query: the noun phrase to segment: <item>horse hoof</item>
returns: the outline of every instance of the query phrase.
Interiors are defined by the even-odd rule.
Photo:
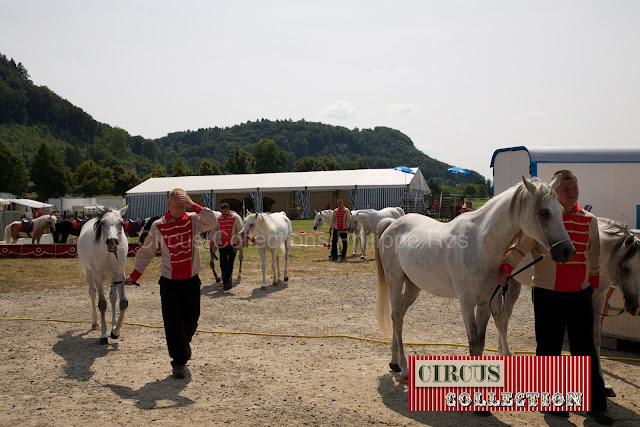
[[[92,324],[92,330],[97,330],[99,329],[99,325],[97,324]]]
[[[408,383],[408,374],[401,374],[399,379],[400,383]]]
[[[218,277],[215,278],[216,283],[220,283],[221,279]]]
[[[118,339],[119,337],[119,335],[115,335],[112,331],[110,335],[112,339]]]
[[[242,280],[241,279],[241,275],[238,275],[237,278],[238,281]]]
[[[99,338],[99,343],[100,345],[104,345],[108,344],[108,338],[106,337],[103,337]]]
[[[264,290],[266,291],[266,288],[263,284],[263,286],[261,286],[261,288],[259,289]]]
[[[363,260],[366,258],[363,256],[362,256],[359,258]]]
[[[617,395],[613,389],[612,390],[611,386],[605,386],[605,396],[610,397],[617,397]]]
[[[290,277],[286,276],[284,278],[284,282],[288,282],[289,278]]]
[[[389,363],[389,366],[392,371],[397,372],[401,372],[401,369],[398,364],[394,363]]]

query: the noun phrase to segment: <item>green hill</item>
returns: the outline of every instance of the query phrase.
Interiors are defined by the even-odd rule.
[[[197,174],[204,159],[218,166],[223,173],[228,173],[225,163],[233,148],[240,148],[251,154],[257,141],[269,138],[286,153],[286,170],[292,170],[296,161],[307,156],[331,160],[333,168],[361,167],[384,168],[404,165],[420,167],[426,179],[436,178],[440,184],[451,185],[456,179],[445,171],[449,165],[428,156],[416,148],[410,138],[399,131],[385,127],[370,129],[351,129],[314,122],[283,120],[272,121],[263,119],[225,128],[212,128],[175,132],[154,140],[131,135],[125,130],[96,121],[91,116],[44,86],[36,86],[31,82],[26,67],[0,53],[0,141],[7,145],[15,155],[23,160],[28,172],[39,146],[45,141],[71,171],[75,171],[85,160],[90,159],[102,167],[133,169],[141,178],[151,174],[178,174],[176,161],[181,158],[185,165]],[[471,170],[471,175],[460,177],[460,183],[470,183],[484,178],[476,172]]]

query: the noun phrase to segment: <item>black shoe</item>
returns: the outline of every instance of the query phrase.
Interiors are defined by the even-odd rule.
[[[232,284],[230,281],[229,283],[225,283],[223,286],[224,291],[225,290],[229,290],[232,289]]]
[[[611,415],[605,410],[606,411],[588,411],[587,414],[588,416],[593,418],[596,423],[603,425],[612,425],[613,423],[613,419]]]
[[[569,418],[570,414],[569,415],[569,411],[558,411],[542,410],[540,412],[554,416],[564,418]]]
[[[337,261],[337,257],[329,257],[330,261]]]
[[[340,256],[340,260],[344,260],[347,258],[344,256]]]
[[[184,379],[185,377],[185,365],[177,365],[173,367],[172,377],[175,379]]]

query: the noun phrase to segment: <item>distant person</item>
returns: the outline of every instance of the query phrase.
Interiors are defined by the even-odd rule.
[[[434,213],[437,214],[440,212],[440,204],[438,200],[436,200],[433,205]]]
[[[428,215],[430,211],[430,204],[429,200],[426,200],[424,204],[424,213]]]
[[[337,242],[340,237],[342,244],[341,254],[340,257],[342,260],[346,259],[347,245],[347,234],[350,230],[349,226],[351,217],[349,209],[344,206],[344,202],[341,198],[337,200],[338,208],[334,209],[334,214],[330,226],[330,231],[333,230],[330,260],[334,261],[338,259],[337,248]]]
[[[222,203],[220,206],[220,211],[222,215],[218,218],[219,229],[214,233],[214,243],[219,250],[220,256],[220,266],[224,291],[232,289],[232,278],[235,256],[241,242],[238,238],[239,233],[242,227],[238,218],[230,212],[230,208],[228,203]]]
[[[193,202],[183,189],[174,189],[169,193],[168,209],[163,217],[152,223],[147,239],[135,256],[135,268],[123,283],[129,286],[138,280],[154,258],[158,248],[161,252],[160,277],[159,282],[162,311],[167,345],[173,370],[172,377],[178,379],[185,378],[185,365],[191,358],[190,342],[196,330],[200,313],[200,279],[198,274],[202,269],[197,236],[200,232],[207,231],[216,226],[217,222],[214,212]],[[185,208],[190,208],[193,212],[186,213]]]

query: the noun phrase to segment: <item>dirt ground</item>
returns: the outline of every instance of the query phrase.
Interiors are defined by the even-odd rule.
[[[103,347],[97,343],[99,331],[91,331],[90,301],[85,288],[0,294],[0,316],[4,318],[45,318],[71,320],[77,323],[30,320],[0,320],[0,425],[152,425],[291,425],[295,424],[334,425],[424,425],[448,427],[459,425],[596,425],[579,412],[565,420],[538,413],[499,413],[483,419],[469,413],[408,412],[406,385],[398,383],[398,375],[389,371],[390,345],[341,337],[309,338],[220,333],[210,331],[223,331],[301,335],[345,335],[383,340],[375,318],[376,283],[374,273],[307,277],[293,274],[288,284],[259,290],[261,278],[252,274],[227,293],[212,282],[210,270],[203,273],[202,308],[199,330],[192,343],[193,359],[189,362],[187,379],[173,380],[162,328],[125,324],[120,338]],[[405,342],[467,343],[457,302],[431,297],[423,293],[405,318]],[[610,400],[610,411],[619,426],[640,426],[640,361],[603,360],[605,374],[619,396]],[[125,321],[155,326],[162,325],[157,275],[143,275],[141,288],[127,288],[130,304]],[[511,350],[534,350],[532,307],[525,290],[515,309],[510,336]],[[467,348],[442,345],[406,345],[407,355],[467,355]],[[489,324],[487,347],[497,348],[496,328]],[[605,350],[604,356],[640,358],[640,354]],[[350,262],[342,263],[345,272],[350,270]]]

